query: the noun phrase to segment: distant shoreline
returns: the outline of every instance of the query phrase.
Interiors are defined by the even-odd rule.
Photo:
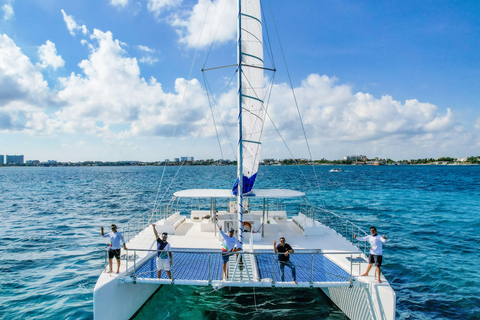
[[[36,165],[28,164],[9,164],[0,165],[0,168],[19,167],[37,168],[40,167],[146,167],[165,166],[165,163],[139,163],[131,164],[127,163],[121,164],[114,164],[110,163],[106,164],[88,164],[66,163],[59,163],[55,164],[40,164]],[[390,166],[475,166],[480,164],[480,163],[413,163],[391,164],[350,164],[328,163],[294,163],[292,164],[260,164],[260,166],[293,166],[298,165],[305,166],[309,166],[313,165],[318,166]],[[213,164],[191,164],[171,163],[166,165],[171,167],[186,166],[236,166],[236,164],[221,164],[217,163]]]

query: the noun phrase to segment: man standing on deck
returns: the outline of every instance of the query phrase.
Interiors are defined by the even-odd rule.
[[[104,234],[104,229],[102,225],[101,228],[101,233],[103,237],[110,237],[109,260],[110,271],[106,273],[111,273],[112,271],[112,262],[114,256],[117,260],[117,274],[119,273],[120,265],[120,258],[121,248],[120,241],[124,242],[123,243],[124,249],[127,250],[126,244],[124,239],[120,232],[117,231],[117,227],[114,223],[111,226],[112,233],[111,231],[109,234]]]
[[[220,233],[224,239],[224,241],[222,247],[223,270],[223,279],[227,279],[227,268],[226,270],[227,263],[231,254],[229,252],[241,251],[241,246],[237,239],[234,236],[234,229],[230,229],[228,235],[224,233],[221,226],[219,226],[219,229]]]
[[[296,279],[296,272],[295,267],[292,262],[290,262],[289,258],[290,254],[294,252],[293,248],[287,243],[286,244],[285,239],[286,238],[282,237],[279,239],[280,243],[281,244],[277,245],[276,246],[276,241],[273,242],[274,246],[274,252],[276,253],[280,253],[278,256],[278,261],[280,270],[281,280],[283,282],[285,281],[284,272],[285,265],[291,269],[294,284],[297,284]]]
[[[169,235],[165,232],[162,233],[162,237],[160,238],[157,232],[155,224],[152,224],[157,243],[157,258],[156,262],[158,273],[158,278],[161,279],[161,270],[166,270],[168,276],[171,280],[171,274],[170,267],[172,263],[172,253],[168,250],[172,249],[170,245],[167,241],[167,236]],[[159,252],[163,250],[163,252]]]
[[[373,225],[370,229],[371,235],[364,237],[358,237],[354,234],[354,238],[360,241],[368,241],[371,245],[369,257],[369,264],[365,273],[360,276],[367,276],[373,265],[374,262],[376,266],[376,276],[378,272],[378,282],[381,283],[380,275],[381,275],[382,253],[382,243],[386,242],[386,236],[380,237],[377,233],[376,229]]]

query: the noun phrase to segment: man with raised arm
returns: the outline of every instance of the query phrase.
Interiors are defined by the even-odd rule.
[[[274,252],[276,253],[280,253],[278,256],[278,261],[280,270],[281,280],[283,282],[285,281],[284,272],[285,265],[291,269],[294,284],[297,284],[296,279],[296,272],[295,267],[291,261],[289,260],[290,254],[294,253],[293,249],[289,244],[285,242],[285,238],[281,236],[280,240],[280,244],[276,245],[276,241],[273,242],[274,248]]]
[[[167,236],[169,235],[165,232],[162,233],[162,237],[160,238],[157,232],[155,224],[152,224],[157,243],[157,259],[156,261],[158,273],[158,277],[160,280],[162,270],[166,271],[169,278],[171,279],[171,274],[170,267],[172,263],[172,253],[168,250],[172,249],[170,245],[167,241]]]
[[[123,242],[124,249],[127,250],[126,244],[124,239],[120,232],[117,231],[117,226],[114,224],[112,224],[111,227],[112,232],[108,233],[109,234],[104,234],[104,229],[102,225],[101,228],[101,233],[103,237],[109,237],[110,239],[109,256],[109,262],[110,270],[106,273],[111,273],[112,271],[112,262],[114,256],[117,260],[117,272],[116,272],[118,275],[120,268],[120,261],[121,247],[120,242]]]
[[[354,234],[354,238],[360,241],[368,241],[370,244],[369,264],[365,273],[360,276],[368,276],[369,272],[375,262],[376,268],[375,276],[378,274],[378,282],[381,283],[380,274],[381,276],[382,254],[382,243],[386,242],[386,236],[384,235],[382,237],[377,234],[376,228],[373,225],[370,229],[371,235],[364,237],[358,237]]]
[[[230,229],[228,235],[224,233],[221,226],[219,226],[219,229],[220,233],[224,239],[222,246],[223,271],[223,279],[227,279],[227,271],[226,267],[229,260],[230,254],[231,256],[230,252],[241,251],[241,246],[237,239],[234,236],[234,229]]]

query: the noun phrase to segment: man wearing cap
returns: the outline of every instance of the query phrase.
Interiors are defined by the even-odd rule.
[[[155,224],[152,224],[157,243],[157,259],[156,261],[158,273],[158,278],[161,279],[161,270],[166,270],[168,276],[171,280],[171,274],[170,267],[172,263],[172,253],[168,250],[172,249],[170,245],[167,241],[167,236],[169,235],[165,232],[162,233],[161,239],[158,234],[156,229]]]
[[[110,271],[106,273],[111,273],[112,271],[112,261],[114,256],[117,260],[117,274],[119,273],[120,265],[120,258],[121,248],[120,241],[123,242],[124,249],[127,250],[126,244],[124,239],[120,232],[117,231],[117,226],[114,224],[112,224],[111,227],[112,232],[108,233],[109,234],[104,234],[104,229],[102,225],[101,228],[101,233],[103,237],[109,237],[110,239],[109,256],[109,261]]]
[[[229,252],[241,251],[241,246],[237,239],[233,236],[234,234],[234,229],[230,229],[228,235],[224,233],[221,226],[219,226],[219,229],[220,233],[224,239],[222,246],[223,269],[223,278],[226,279],[227,275],[227,268],[226,270],[227,263],[231,254]]]

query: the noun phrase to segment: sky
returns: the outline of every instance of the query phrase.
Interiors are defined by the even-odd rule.
[[[121,161],[125,160],[156,161],[190,155],[197,159],[235,159],[237,107],[235,68],[226,68],[202,73],[202,69],[236,64],[236,0],[0,0],[0,154],[9,155],[23,154],[26,160],[89,161]],[[348,155],[365,155],[370,158],[406,159],[480,156],[480,8],[477,1],[425,1],[271,0],[263,2],[265,44],[272,48],[274,58],[265,62],[265,67],[276,67],[277,73],[265,72],[265,86],[273,82],[262,140],[262,158],[283,159],[287,158],[340,159]]]

